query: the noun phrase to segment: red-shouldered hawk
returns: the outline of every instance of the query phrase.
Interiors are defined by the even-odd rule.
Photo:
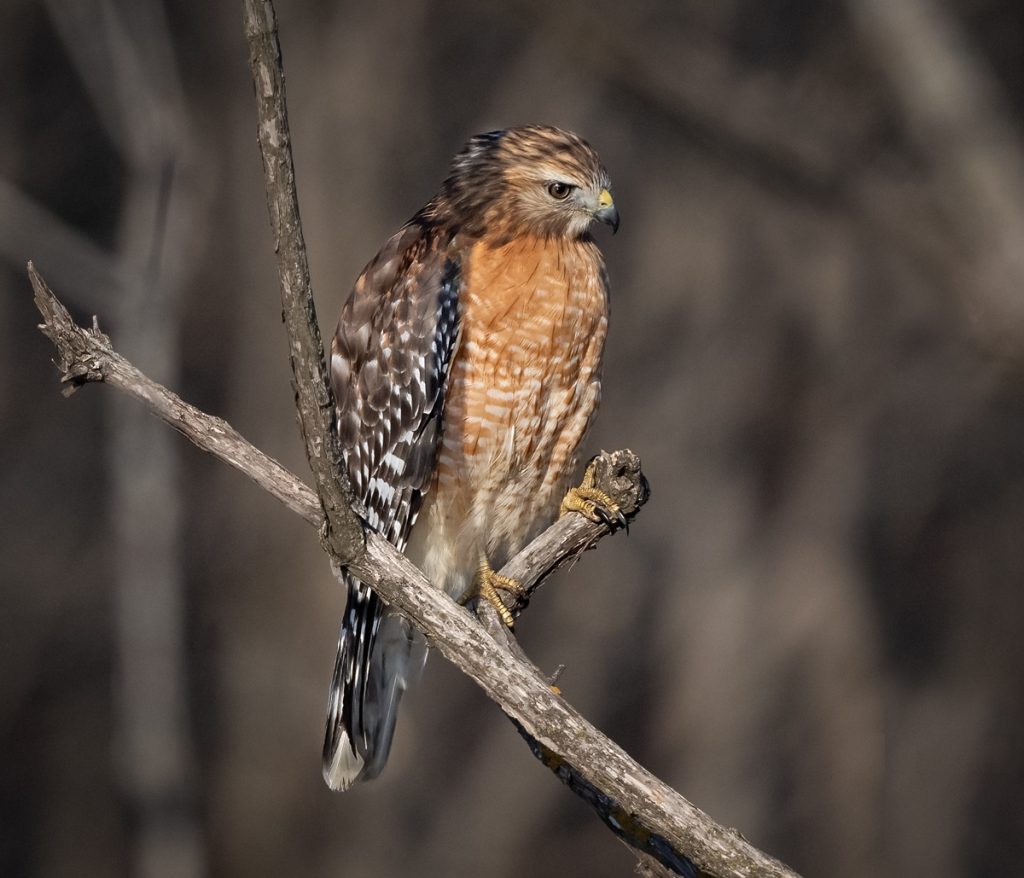
[[[366,520],[458,601],[480,594],[499,605],[494,588],[516,588],[494,572],[554,520],[600,397],[600,371],[608,319],[608,281],[602,256],[588,229],[595,220],[619,227],[608,176],[593,148],[571,132],[537,125],[474,136],[456,157],[439,194],[386,243],[360,276],[343,308],[332,346],[331,376],[337,403],[337,425],[354,489],[364,503]],[[341,790],[380,773],[389,753],[400,696],[421,669],[427,653],[422,638],[368,588],[351,577],[329,700],[323,771],[328,786]],[[571,490],[560,508],[607,515],[609,501],[590,487]]]

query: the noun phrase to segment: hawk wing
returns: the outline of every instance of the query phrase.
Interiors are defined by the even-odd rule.
[[[458,338],[460,274],[458,260],[451,257],[451,236],[414,220],[391,238],[358,279],[342,313],[332,345],[331,378],[337,405],[337,427],[355,494],[362,500],[367,523],[403,551],[433,476],[448,377]],[[426,656],[422,639],[400,616],[387,609],[369,588],[346,574],[349,589],[329,698],[322,773],[331,789],[346,789],[357,780],[376,777],[386,760],[393,735],[398,703],[410,679],[418,673]]]

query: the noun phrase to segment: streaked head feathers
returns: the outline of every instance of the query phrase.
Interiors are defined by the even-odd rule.
[[[524,235],[582,237],[595,219],[618,228],[618,215],[612,200],[610,179],[595,150],[576,134],[550,126],[527,126],[475,135],[456,156],[442,190],[421,215],[427,220],[453,223],[470,234],[508,238]]]

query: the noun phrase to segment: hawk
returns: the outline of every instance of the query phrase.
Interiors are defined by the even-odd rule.
[[[347,471],[369,524],[409,557],[433,583],[461,602],[479,596],[492,602],[510,626],[512,619],[494,589],[516,590],[517,584],[495,572],[561,513],[574,510],[595,518],[618,514],[615,506],[589,481],[565,493],[580,447],[597,410],[609,307],[608,279],[602,255],[589,230],[594,220],[619,227],[609,177],[594,149],[573,133],[551,127],[529,126],[477,135],[457,154],[439,193],[388,241],[360,275],[343,307],[331,350],[330,374],[337,405],[337,424]],[[348,595],[329,698],[322,771],[329,788],[340,790],[379,774],[389,754],[400,697],[421,671],[427,653],[423,638],[363,584],[348,576]]]

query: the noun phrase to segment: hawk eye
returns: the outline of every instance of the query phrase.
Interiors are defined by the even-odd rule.
[[[557,200],[564,200],[569,194],[574,187],[570,184],[557,181],[553,181],[548,184],[547,191],[550,196]]]

